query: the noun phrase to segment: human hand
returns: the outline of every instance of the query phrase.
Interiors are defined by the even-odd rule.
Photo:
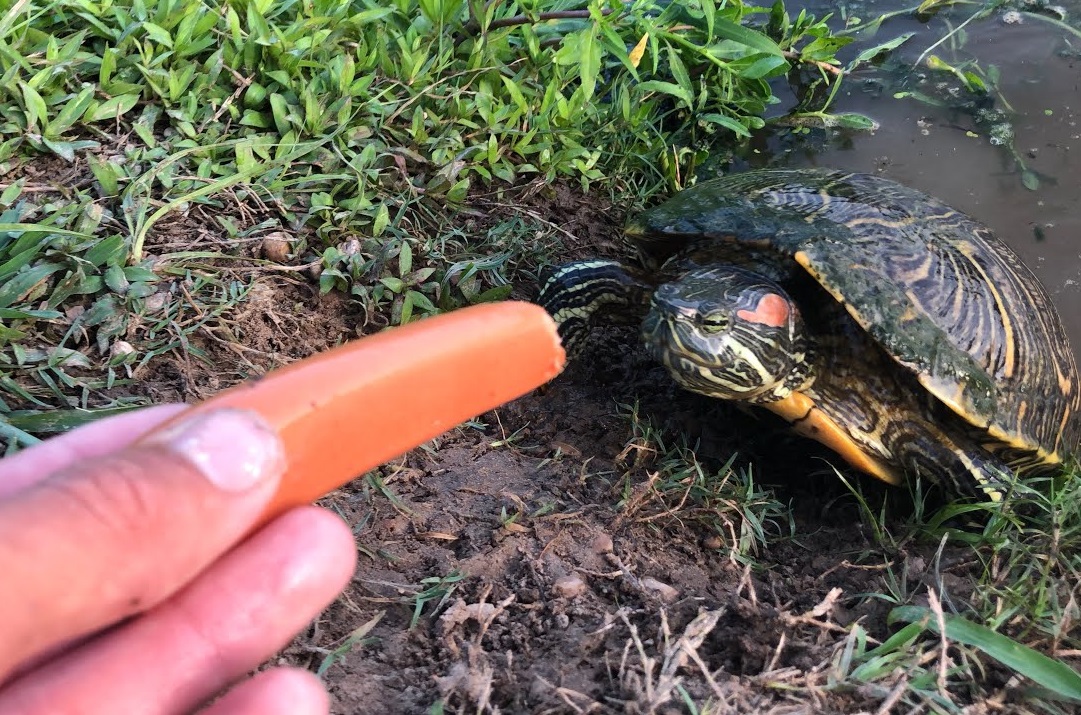
[[[238,544],[272,496],[285,464],[280,441],[253,413],[225,409],[192,417],[142,442],[136,440],[183,410],[181,406],[162,406],[103,420],[0,461],[0,711],[6,715],[46,713],[135,713],[151,715],[192,712],[281,648],[346,585],[354,568],[355,548],[350,530],[328,511],[306,506],[286,513]],[[239,684],[208,706],[205,714],[246,713],[303,715],[328,711],[328,698],[319,680],[305,671],[275,667]]]

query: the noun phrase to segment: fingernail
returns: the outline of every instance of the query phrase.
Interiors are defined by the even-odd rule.
[[[148,437],[144,442],[162,444],[195,466],[208,481],[223,491],[232,492],[246,491],[269,479],[279,476],[285,469],[286,464],[283,446],[277,433],[256,413],[237,409],[220,409],[191,416],[175,425]]]

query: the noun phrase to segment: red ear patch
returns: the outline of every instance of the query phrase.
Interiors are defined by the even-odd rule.
[[[761,298],[753,311],[743,309],[737,312],[738,317],[749,322],[766,325],[772,327],[781,327],[786,324],[790,313],[788,302],[778,294],[768,293]]]

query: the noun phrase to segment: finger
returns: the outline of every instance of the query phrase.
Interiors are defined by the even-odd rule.
[[[317,507],[303,507],[288,512],[222,558],[183,591],[167,602],[32,673],[27,673],[0,692],[0,711],[8,715],[28,715],[47,712],[77,712],[88,715],[136,712],[148,715],[166,715],[189,712],[279,649],[340,591],[352,575],[356,551],[351,532],[339,518]]]
[[[277,668],[259,674],[233,688],[224,696],[202,711],[199,715],[324,715],[329,712],[330,702],[325,687],[318,677],[309,672],[291,668]]]
[[[155,427],[187,409],[187,405],[176,404],[158,406],[137,410],[97,421],[48,440],[0,461],[0,499],[42,480],[57,470],[125,448]]]
[[[146,441],[122,451],[70,468],[0,502],[0,657],[0,682],[14,665],[58,642],[90,633],[151,607],[172,595],[243,536],[271,498],[285,465],[280,439],[254,414],[236,410],[222,410],[194,416]]]

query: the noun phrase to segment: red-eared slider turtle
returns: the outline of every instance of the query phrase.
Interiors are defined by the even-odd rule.
[[[1081,443],[1081,392],[1076,362],[1053,304],[1035,276],[990,230],[932,197],[883,178],[830,170],[768,170],[752,171],[700,183],[632,221],[626,230],[647,258],[647,271],[633,270],[611,260],[580,261],[553,268],[543,282],[539,301],[554,317],[571,352],[591,326],[638,312],[646,347],[686,389],[712,396],[757,404],[783,416],[799,432],[829,446],[857,468],[896,485],[906,476],[924,475],[956,493],[1001,499],[1004,476],[1015,470],[1027,473],[1051,471]]]

